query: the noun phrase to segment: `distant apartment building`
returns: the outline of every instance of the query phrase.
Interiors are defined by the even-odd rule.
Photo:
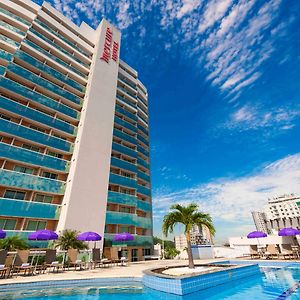
[[[212,237],[207,227],[205,226],[193,226],[190,232],[191,241],[191,245],[201,245],[212,244]],[[180,234],[182,235],[176,236],[174,237],[175,247],[176,249],[181,250],[182,250],[187,247],[187,242],[186,238],[184,234]]]
[[[268,203],[264,207],[263,212],[252,212],[252,216],[257,229],[258,230],[263,231],[267,233],[272,233],[276,232],[282,228],[287,227],[293,227],[300,228],[300,197],[293,194],[288,195],[284,195],[268,199]]]
[[[116,256],[120,245],[113,241],[114,234],[126,231],[134,235],[136,239],[128,243],[129,257],[133,260],[139,260],[150,251],[153,243],[148,114],[148,95],[146,87],[139,80],[137,72],[119,58],[120,53],[121,33],[103,18],[96,30],[83,23],[77,26],[44,1],[41,6],[29,0],[0,0],[0,7],[0,202],[0,227],[6,230],[9,235],[18,234],[26,238],[29,233],[38,229],[94,231],[103,235],[105,256]]]

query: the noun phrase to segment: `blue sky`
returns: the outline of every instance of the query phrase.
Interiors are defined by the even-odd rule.
[[[152,1],[136,0],[107,1],[97,0],[54,0],[49,2],[78,24],[83,20],[94,28],[104,16],[122,31],[121,58],[138,70],[141,79],[148,88],[150,109],[152,174],[155,234],[160,234],[161,220],[171,204],[177,202],[184,204],[195,200],[202,209],[212,214],[217,230],[217,241],[224,241],[228,236],[244,234],[255,228],[249,211],[262,208],[268,198],[285,193],[300,193],[300,146],[298,137],[300,132],[300,30],[300,3],[296,0],[283,1],[279,0],[214,0]]]

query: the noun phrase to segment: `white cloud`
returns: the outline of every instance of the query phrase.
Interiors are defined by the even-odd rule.
[[[179,9],[176,16],[179,20],[180,19],[187,14],[198,8],[202,1],[198,0],[183,0],[182,6]]]
[[[217,21],[221,19],[227,11],[230,6],[231,6],[232,2],[232,0],[211,0],[213,1],[209,1],[206,7],[205,11],[203,15],[203,22],[202,20],[199,26],[199,32],[203,32],[210,27],[214,25]]]
[[[155,217],[157,221],[161,221],[163,216],[169,209],[170,205],[177,203],[185,205],[191,202],[197,202],[202,210],[210,213],[216,223],[229,222],[233,224],[243,223],[248,224],[251,219],[251,210],[260,210],[270,197],[277,196],[288,193],[300,193],[300,153],[288,156],[269,164],[264,167],[257,173],[237,178],[221,178],[205,184],[201,184],[194,187],[171,193],[161,193],[154,195],[153,204]],[[222,231],[221,227],[216,229]]]
[[[263,128],[264,127],[269,129],[271,128],[275,129],[278,134],[280,129],[287,130],[293,128],[295,124],[293,124],[300,115],[300,108],[298,107],[293,108],[289,107],[281,108],[274,108],[271,110],[264,110],[249,104],[247,104],[242,107],[238,109],[230,115],[230,119],[224,126],[225,128],[230,129],[237,129],[241,131]]]

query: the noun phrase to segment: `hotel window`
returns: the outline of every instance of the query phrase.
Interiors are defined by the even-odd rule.
[[[130,232],[130,227],[128,226],[119,226],[119,233],[128,232]]]
[[[31,168],[29,168],[21,166],[15,166],[14,169],[14,171],[22,173],[31,174],[33,174],[33,169]]]
[[[127,172],[121,171],[121,175],[129,178],[134,178],[134,174],[129,173]]]
[[[3,197],[6,198],[11,199],[24,200],[25,198],[26,193],[25,192],[21,192],[13,190],[6,190]]]
[[[56,153],[51,151],[47,151],[47,154],[54,157],[62,159],[61,158],[64,156],[62,154]]]
[[[0,219],[0,228],[6,230],[14,230],[16,225],[16,220],[10,219]]]
[[[42,230],[46,228],[46,226],[47,222],[45,221],[33,221],[31,220],[27,222],[26,228],[25,230],[31,231]]]
[[[40,149],[37,147],[26,144],[24,144],[23,143],[22,148],[33,151],[38,152],[40,152]]]
[[[35,196],[35,200],[34,200],[35,202],[50,203],[52,202],[53,196],[38,194]]]
[[[121,206],[119,210],[119,212],[128,213],[130,213],[130,207],[123,207]]]
[[[11,118],[3,114],[0,114],[0,118],[4,119],[8,121],[12,120],[11,119]]]
[[[34,130],[39,131],[43,133],[45,133],[45,129],[43,129],[34,125],[30,125],[29,127]]]
[[[44,177],[52,179],[57,179],[58,175],[54,173],[47,172],[43,172],[42,175],[42,177]]]

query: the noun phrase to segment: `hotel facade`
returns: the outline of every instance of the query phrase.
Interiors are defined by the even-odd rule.
[[[120,31],[103,19],[96,30],[83,23],[78,27],[46,2],[40,6],[28,0],[1,0],[0,5],[0,215],[0,227],[7,231],[9,235],[19,234],[26,238],[30,232],[40,229],[50,229],[58,232],[67,229],[98,232],[104,239],[104,252],[106,257],[115,257],[120,246],[113,241],[114,233],[129,232],[135,236],[135,240],[127,243],[129,259],[140,260],[149,253],[153,244],[152,229],[152,209],[149,150],[148,97],[146,87],[140,82],[136,71],[119,59],[121,38]]]

